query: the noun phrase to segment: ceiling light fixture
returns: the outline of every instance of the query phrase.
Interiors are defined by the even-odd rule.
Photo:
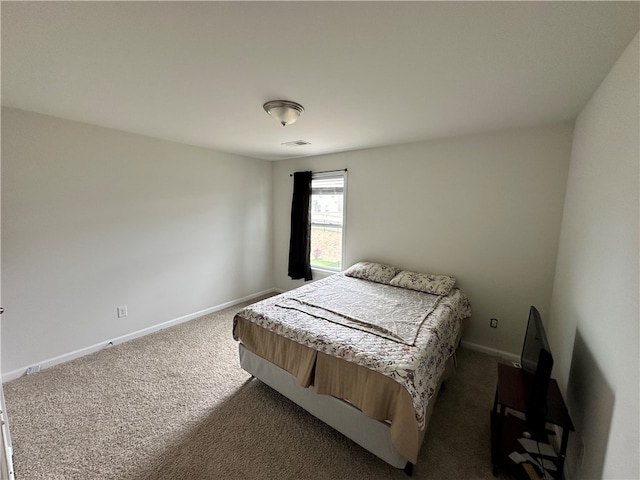
[[[286,143],[281,143],[281,145],[286,146],[293,147],[297,147],[301,146],[310,145],[310,142],[308,142],[304,140],[294,140],[296,141],[284,142]]]
[[[294,123],[298,120],[299,116],[304,112],[304,108],[299,104],[295,102],[283,100],[275,100],[264,103],[263,107],[266,112],[284,126]]]

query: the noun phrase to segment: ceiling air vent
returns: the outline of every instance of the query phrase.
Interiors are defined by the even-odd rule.
[[[291,147],[295,147],[307,145],[311,145],[309,144],[311,143],[303,140],[295,140],[297,141],[292,141],[280,144],[283,145]]]

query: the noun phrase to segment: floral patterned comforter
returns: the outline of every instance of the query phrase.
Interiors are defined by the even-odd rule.
[[[378,293],[381,286],[389,290],[389,295],[405,297],[405,289],[347,277],[342,274],[336,274],[327,278],[264,300],[246,307],[236,315],[291,340],[319,351],[382,373],[404,386],[411,396],[419,428],[424,428],[427,403],[437,388],[437,382],[444,371],[445,363],[455,350],[463,319],[471,315],[468,297],[461,289],[455,288],[446,296],[441,297],[432,308],[425,311],[425,316],[418,329],[413,344],[402,343],[374,332],[348,326],[344,323],[326,320],[326,314],[316,315],[285,306],[298,296],[303,296],[316,289],[332,289],[358,281],[358,288],[370,288]],[[419,295],[432,296],[425,293],[411,292]]]

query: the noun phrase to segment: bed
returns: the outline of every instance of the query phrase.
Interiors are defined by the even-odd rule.
[[[440,387],[454,370],[455,353],[466,321],[471,313],[468,298],[451,277],[406,272],[391,266],[369,262],[360,262],[346,271],[253,304],[239,311],[234,317],[233,336],[239,342],[239,355],[242,368],[394,467],[410,472],[417,459]]]

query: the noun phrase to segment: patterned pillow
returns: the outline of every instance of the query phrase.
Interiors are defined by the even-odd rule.
[[[455,283],[455,278],[444,275],[435,275],[418,273],[406,271],[401,271],[388,283],[391,285],[443,296],[449,294]]]
[[[366,262],[362,261],[355,264],[345,271],[344,274],[351,277],[367,280],[379,283],[388,284],[401,270],[398,268],[388,265],[370,262]]]

